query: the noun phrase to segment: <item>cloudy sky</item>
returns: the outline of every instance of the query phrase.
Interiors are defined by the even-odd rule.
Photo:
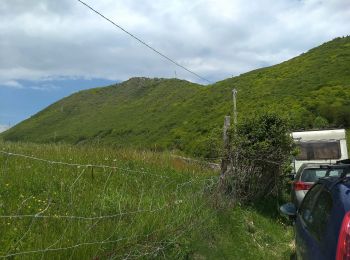
[[[350,0],[344,0],[160,0],[83,0],[88,4],[152,46],[181,64],[213,82],[257,68],[272,65],[291,58],[336,37],[350,34]],[[78,90],[122,81],[134,76],[161,77],[171,78],[175,76],[200,83],[206,83],[157,55],[123,32],[101,18],[76,0],[0,0],[0,131],[9,125],[13,125],[37,112],[51,103]]]

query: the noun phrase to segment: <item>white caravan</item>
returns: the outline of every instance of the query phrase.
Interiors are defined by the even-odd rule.
[[[300,151],[299,155],[297,155],[294,161],[294,168],[295,174],[303,163],[335,163],[339,160],[348,159],[348,155],[346,139],[346,133],[345,129],[336,129],[334,130],[325,130],[309,131],[293,132],[292,136],[298,147]]]

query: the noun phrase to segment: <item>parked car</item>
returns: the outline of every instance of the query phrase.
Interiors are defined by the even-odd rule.
[[[306,195],[298,210],[293,203],[287,203],[280,208],[281,212],[294,218],[295,239],[296,249],[296,259],[316,259],[321,260],[325,259],[350,260],[350,164],[328,165],[325,178],[320,178],[312,187]]]
[[[327,171],[328,170],[324,168],[320,168],[320,166],[324,166],[328,164],[305,163],[303,164],[302,164],[294,178],[291,189],[291,201],[296,205],[294,206],[299,207],[306,194],[308,191],[317,180],[322,177],[325,177]]]

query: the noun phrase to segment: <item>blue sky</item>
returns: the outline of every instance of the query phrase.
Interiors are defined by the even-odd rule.
[[[285,61],[336,37],[350,35],[350,0],[344,0],[182,0],[130,0],[126,1],[104,0],[83,0],[100,12],[172,59],[213,82],[217,81],[255,69]],[[157,55],[123,32],[101,18],[76,0],[0,0],[0,131],[36,113],[48,105],[78,90],[120,82],[136,76],[166,78],[176,77],[199,83],[206,83]]]
[[[36,113],[56,101],[77,91],[94,87],[111,85],[116,83],[115,81],[103,79],[67,79],[61,78],[63,79],[34,81],[35,80],[20,80],[13,84],[13,86],[1,85],[0,83],[0,123],[3,127],[12,126]]]

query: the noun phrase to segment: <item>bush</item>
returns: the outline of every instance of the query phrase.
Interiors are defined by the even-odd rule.
[[[226,194],[236,201],[243,202],[253,202],[262,198],[270,194],[278,195],[278,187],[282,187],[282,177],[284,170],[290,165],[290,155],[293,150],[293,141],[289,133],[289,126],[286,120],[275,114],[268,113],[256,116],[238,125],[236,133],[231,132],[231,151],[228,160],[230,162],[227,171],[222,175],[221,189]]]
[[[319,116],[315,118],[313,126],[314,126],[314,128],[318,129],[322,129],[328,127],[329,123],[328,123],[327,119],[324,118],[320,116]]]

